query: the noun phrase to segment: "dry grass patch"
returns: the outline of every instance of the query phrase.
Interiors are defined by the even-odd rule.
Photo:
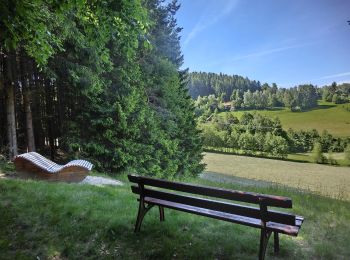
[[[315,164],[307,163],[301,163],[278,160],[258,158],[224,154],[210,153],[205,153],[204,161],[207,165],[206,170],[212,172],[249,179],[266,181],[276,183],[295,188],[312,191],[322,195],[328,196],[339,199],[350,200],[350,167],[338,167]]]

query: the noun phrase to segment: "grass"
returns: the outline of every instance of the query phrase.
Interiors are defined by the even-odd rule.
[[[111,187],[96,187],[87,185],[26,181],[15,179],[0,179],[0,259],[113,259],[117,258],[130,259],[256,259],[258,251],[259,230],[252,228],[166,209],[166,222],[159,223],[157,209],[152,209],[146,217],[140,233],[134,235],[133,230],[137,208],[136,196],[132,194],[125,176],[120,176],[119,179],[125,182],[125,186]],[[349,232],[350,206],[348,201],[342,201],[289,189],[276,185],[261,186],[248,183],[215,182],[202,179],[191,179],[186,181],[208,185],[287,196],[292,197],[294,204],[293,213],[303,215],[306,219],[298,237],[281,236],[281,252],[277,257],[273,253],[272,243],[269,244],[267,259],[345,259],[350,257],[350,241]]]
[[[301,162],[305,162],[314,163],[314,160],[311,152],[307,153],[298,153],[288,154],[287,159],[287,160]],[[346,166],[344,167],[350,166],[349,161],[347,161],[345,157],[345,153],[332,153],[331,155],[328,153],[323,153],[324,156],[329,159],[331,157],[338,167],[339,166]],[[332,164],[332,162],[328,161],[327,164]]]
[[[271,159],[288,161],[297,162],[311,163],[315,163],[313,156],[311,152],[307,153],[293,153],[287,154],[287,158],[278,158],[271,156],[267,154],[260,153],[252,154],[248,154],[243,150],[239,150],[230,148],[220,147],[204,147],[204,151],[213,153],[224,154],[244,156],[248,157],[265,158]],[[322,153],[327,159],[332,158],[332,160],[328,160],[323,164],[328,165],[333,165],[346,167],[350,166],[350,162],[345,158],[345,153],[344,152],[340,153],[331,153],[333,154],[326,153]]]
[[[286,129],[291,128],[297,130],[317,129],[321,134],[323,130],[326,130],[333,135],[337,137],[346,137],[350,135],[350,104],[340,104],[336,105],[332,103],[328,102],[319,101],[319,106],[316,108],[308,111],[302,112],[292,112],[288,109],[280,108],[282,109],[264,110],[253,110],[230,112],[224,112],[227,113],[232,113],[239,118],[245,112],[256,112],[265,115],[269,117],[279,117],[282,123],[282,126]]]
[[[271,182],[281,184],[290,187],[305,190],[340,199],[350,200],[350,167],[339,167],[324,165],[305,163],[301,163],[278,160],[258,158],[242,156],[214,153],[205,153],[204,161],[207,165],[207,171],[238,177]]]

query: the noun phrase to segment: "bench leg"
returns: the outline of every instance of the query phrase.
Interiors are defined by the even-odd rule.
[[[279,251],[279,236],[278,232],[274,232],[274,252],[277,254]]]
[[[160,222],[161,220],[161,222],[165,220],[164,209],[162,206],[159,206]]]
[[[136,221],[134,232],[139,232],[141,227],[142,222],[145,215],[153,206],[152,204],[148,204],[146,207],[144,202],[141,198],[139,205],[139,208],[137,216],[137,220]]]
[[[269,238],[270,238],[272,232],[270,231],[266,231],[265,229],[261,229],[260,243],[259,256],[259,260],[264,260],[267,246]]]

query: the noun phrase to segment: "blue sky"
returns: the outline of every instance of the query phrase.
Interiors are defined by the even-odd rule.
[[[289,87],[305,83],[310,83],[320,86],[334,82],[350,82],[350,26],[347,22],[350,18],[350,0],[189,0],[179,0],[181,7],[177,14],[178,25],[183,27],[181,42],[182,50],[185,58],[184,67],[189,67],[190,71],[222,72],[228,74],[236,74],[269,83],[276,82],[279,87]]]

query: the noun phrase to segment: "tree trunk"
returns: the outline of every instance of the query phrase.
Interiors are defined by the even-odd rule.
[[[23,97],[25,114],[26,122],[27,145],[27,147],[29,152],[35,151],[35,145],[34,132],[32,115],[31,104],[31,92],[30,87],[28,83],[28,76],[29,75],[30,78],[32,74],[31,70],[28,75],[27,73],[27,67],[24,59],[22,59],[21,62],[21,66],[22,80],[21,80],[23,88]]]
[[[47,120],[46,120],[48,139],[49,139],[50,153],[51,160],[55,160],[55,144],[54,139],[55,141],[54,132],[54,117],[53,98],[53,87],[49,79],[44,81],[45,86],[46,96],[46,102]]]
[[[31,107],[30,103],[31,99],[31,93],[29,89],[27,88],[25,88],[23,96],[24,100],[25,113],[26,117],[26,125],[27,139],[28,151],[30,152],[35,151],[35,146],[34,133],[33,124]]]
[[[6,77],[7,77],[6,84],[6,91],[7,97],[6,101],[7,121],[7,132],[8,140],[9,154],[9,158],[11,159],[18,154],[17,140],[16,127],[15,108],[14,87],[12,80],[12,69],[11,58],[7,56],[6,61],[6,72],[7,70]]]
[[[14,87],[12,83],[11,83],[6,86],[7,100],[6,99],[7,118],[7,131],[9,150],[9,158],[11,159],[18,154],[17,141],[16,129],[15,118],[15,113],[14,92]]]

